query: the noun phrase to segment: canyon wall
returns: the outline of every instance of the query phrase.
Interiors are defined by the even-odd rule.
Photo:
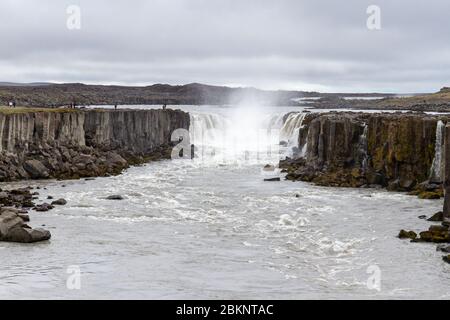
[[[441,158],[443,145],[443,125],[447,120],[447,116],[429,115],[422,113],[358,113],[346,112],[342,113],[330,112],[328,113],[310,113],[304,118],[298,139],[298,149],[306,149],[305,155],[297,159],[288,159],[280,163],[280,167],[288,172],[287,179],[294,180],[312,181],[320,185],[348,187],[375,186],[382,186],[392,190],[411,191],[416,190],[425,197],[429,196],[436,197],[443,179],[443,162]]]
[[[171,135],[174,130],[180,128],[189,129],[189,115],[181,110],[56,110],[45,112],[0,113],[0,181],[7,181],[20,179],[59,178],[74,178],[117,174],[130,165],[153,159],[166,158],[170,156],[171,148]]]
[[[445,126],[444,145],[444,157],[443,155],[444,162],[444,192],[445,196],[444,198],[443,219],[449,226],[450,224],[450,124]]]

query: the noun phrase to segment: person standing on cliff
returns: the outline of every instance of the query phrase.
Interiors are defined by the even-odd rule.
[[[114,107],[115,110],[117,110],[117,104],[115,104]]]
[[[166,110],[166,104],[164,104],[162,108],[164,110]]]

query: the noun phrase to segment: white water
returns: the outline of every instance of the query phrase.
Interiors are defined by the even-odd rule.
[[[442,154],[443,150],[443,137],[445,124],[440,120],[437,122],[436,133],[435,152],[435,156],[432,163],[430,175],[430,181],[443,182],[443,158]]]
[[[30,245],[0,243],[0,298],[14,299],[35,298],[100,298],[175,299],[179,298],[260,299],[403,298],[435,298],[448,299],[450,295],[450,270],[432,244],[410,244],[395,237],[400,229],[424,230],[430,224],[416,217],[423,214],[430,215],[442,208],[442,201],[424,200],[402,194],[382,190],[326,188],[300,182],[263,182],[262,167],[269,158],[246,160],[244,156],[233,161],[227,156],[235,152],[218,148],[221,157],[190,160],[162,161],[128,169],[123,175],[91,181],[42,181],[28,183],[41,186],[38,202],[46,201],[48,195],[67,198],[68,205],[43,213],[31,212],[31,226],[43,226],[52,232],[52,241]],[[182,107],[192,112],[202,126],[219,127],[226,131],[225,147],[233,138],[233,132],[244,133],[247,125],[257,128],[269,123],[276,127],[277,120],[291,108],[255,110],[261,115],[254,115],[249,108],[240,119],[240,112],[231,108],[203,107]],[[81,290],[69,290],[66,286],[68,266],[78,266],[81,271]],[[367,271],[370,266],[377,266],[381,272],[381,291],[368,289],[366,283],[370,276]],[[112,194],[121,194],[127,198],[122,201],[111,201],[104,198]],[[236,149],[239,153],[256,150],[241,143]],[[215,115],[205,120],[205,114]]]
[[[366,171],[368,164],[368,148],[367,141],[368,125],[364,123],[364,127],[362,135],[360,137],[360,151],[362,154],[362,167],[363,171]]]
[[[303,122],[307,114],[307,113],[303,112],[298,113],[293,113],[289,114],[280,131],[280,140],[287,142],[287,151],[286,156],[292,157],[296,156],[303,157],[306,153],[307,145],[299,146],[300,130],[303,126]],[[300,147],[300,152],[299,154],[293,151]]]

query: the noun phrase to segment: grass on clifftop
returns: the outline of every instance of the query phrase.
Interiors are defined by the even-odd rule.
[[[0,106],[0,113],[3,114],[19,114],[26,113],[47,112],[53,112],[57,113],[66,112],[74,112],[79,111],[79,109],[61,108],[44,108],[24,107],[19,107],[11,108],[13,107]]]

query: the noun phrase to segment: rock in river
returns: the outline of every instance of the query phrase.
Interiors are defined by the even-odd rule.
[[[13,208],[8,208],[4,207],[0,209],[0,241],[16,242],[25,243],[29,243],[47,240],[51,238],[50,232],[41,228],[33,229],[26,225],[24,219],[18,214],[18,210]]]
[[[51,204],[45,203],[41,203],[43,204],[39,204],[34,207],[33,210],[40,212],[43,212],[48,211],[54,208]]]
[[[398,237],[401,239],[408,239],[408,238],[413,240],[416,239],[417,235],[414,231],[409,231],[401,230],[399,233]]]
[[[52,207],[54,205],[63,205],[67,204],[67,201],[65,199],[61,198],[56,200],[55,200],[51,202]]]
[[[441,211],[438,212],[433,215],[433,216],[428,219],[427,220],[427,221],[438,222],[443,221],[443,212]]]
[[[106,198],[108,200],[121,200],[126,199],[123,196],[119,195],[111,195]]]

